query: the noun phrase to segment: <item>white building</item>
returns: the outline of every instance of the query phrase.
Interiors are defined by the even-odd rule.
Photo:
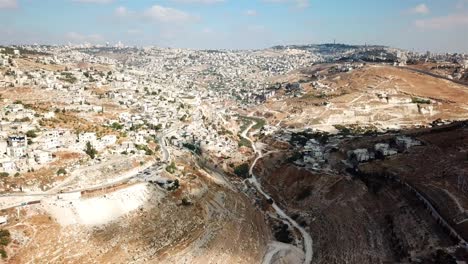
[[[51,111],[46,113],[45,112],[44,117],[46,119],[50,119],[55,117],[55,113]]]
[[[14,136],[9,136],[7,142],[7,152],[6,152],[8,156],[18,158],[25,156],[27,153],[27,137],[25,136],[16,135]]]
[[[11,173],[17,170],[15,163],[9,159],[2,159],[4,160],[0,160],[0,170],[3,172]]]
[[[48,151],[36,150],[34,153],[34,159],[38,164],[42,164],[49,163],[53,158],[52,153]]]
[[[117,137],[114,135],[106,135],[101,138],[101,141],[104,146],[109,146],[115,144],[117,141]]]
[[[94,143],[98,140],[97,139],[96,133],[92,132],[88,132],[84,133],[80,133],[79,136],[79,142],[82,143],[88,143],[86,142]]]
[[[45,132],[42,138],[43,142],[43,148],[46,149],[55,149],[59,147],[60,147],[60,142],[59,137],[60,139],[59,131],[53,130],[54,131],[49,131]]]

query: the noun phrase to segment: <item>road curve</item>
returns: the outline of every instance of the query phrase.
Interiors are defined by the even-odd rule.
[[[303,238],[304,244],[304,249],[305,257],[304,264],[309,264],[312,262],[313,252],[313,241],[309,233],[303,228],[294,220],[287,215],[274,201],[272,206],[278,215],[287,222],[290,227],[291,225],[298,230],[301,234]],[[253,149],[257,156],[256,158],[250,167],[249,172],[251,177],[247,180],[256,187],[255,188],[268,200],[271,200],[271,196],[264,192],[261,185],[254,174],[253,169],[260,158],[264,157],[260,150],[257,149],[254,143],[247,135],[248,131],[253,127],[255,123],[253,121],[240,135],[251,143]],[[266,257],[271,260],[274,254],[275,254],[280,250],[276,249],[276,252],[267,252]]]

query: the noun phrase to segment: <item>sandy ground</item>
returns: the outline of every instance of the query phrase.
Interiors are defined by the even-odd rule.
[[[132,211],[137,209],[145,203],[148,199],[148,190],[146,184],[137,184],[122,190],[117,191],[103,196],[86,199],[81,198],[79,193],[65,194],[61,194],[56,197],[43,200],[41,204],[47,213],[51,215],[60,225],[64,226],[76,224],[90,226],[102,225],[107,224]],[[164,197],[163,193],[157,192],[160,198]]]
[[[336,131],[334,127],[336,125],[371,127],[382,129],[390,128],[395,129],[427,124],[437,119],[443,119],[456,120],[465,119],[468,106],[468,89],[464,86],[445,80],[409,71],[405,69],[387,66],[367,66],[350,72],[326,75],[325,79],[318,81],[322,85],[311,88],[305,87],[306,94],[302,97],[292,98],[270,99],[266,104],[258,106],[255,110],[260,115],[268,119],[269,123],[285,127],[312,128],[331,132]],[[304,79],[304,74],[299,77],[297,73],[293,73],[282,78],[290,82]],[[431,100],[431,104],[420,104],[413,102],[413,98],[420,98]]]
[[[15,239],[8,249],[9,263],[90,263],[260,263],[267,249],[271,236],[263,215],[252,206],[250,199],[243,194],[225,187],[222,183],[212,182],[212,178],[196,172],[181,181],[181,188],[174,192],[164,191],[150,184],[138,184],[89,198],[79,197],[79,193],[47,198],[42,204],[21,208],[19,218],[14,210],[9,211],[10,219],[8,228]],[[192,205],[184,206],[181,202],[182,197],[190,197]]]

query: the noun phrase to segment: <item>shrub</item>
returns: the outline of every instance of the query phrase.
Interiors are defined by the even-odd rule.
[[[245,138],[241,137],[239,142],[238,145],[240,147],[244,146],[250,148],[252,147],[251,142]]]
[[[182,199],[182,205],[187,206],[189,206],[193,204],[189,198],[185,197],[183,198]]]
[[[200,146],[198,145],[187,143],[183,143],[183,146],[193,152],[197,154],[197,155],[201,155],[202,153]]]
[[[290,157],[286,159],[287,162],[292,163],[296,161],[297,160],[301,159],[303,156],[303,154],[299,152],[294,152]]]
[[[89,141],[86,143],[86,147],[85,152],[91,159],[94,159],[96,157],[97,151],[92,145]]]
[[[172,174],[175,172],[176,168],[174,161],[173,163],[172,161],[170,165],[166,167],[166,171]]]
[[[30,130],[26,132],[26,136],[30,138],[36,138],[37,136],[36,131],[34,130]]]
[[[145,151],[145,155],[149,155],[149,156],[154,154],[154,153],[151,149],[150,150],[148,146],[144,145],[136,145],[136,148],[139,150],[143,150]]]
[[[0,245],[5,246],[7,246],[11,241],[10,232],[7,230],[4,229],[0,230]]]
[[[247,178],[249,175],[249,165],[246,163],[244,163],[234,168],[234,173],[238,176],[243,178]]]
[[[413,97],[412,99],[412,103],[421,104],[429,104],[432,102],[428,99],[426,99],[417,97]]]
[[[124,126],[119,123],[115,122],[110,126],[115,130],[121,130],[123,127]]]
[[[67,173],[67,171],[63,168],[59,168],[57,172],[57,175],[66,175]]]
[[[177,190],[180,186],[179,180],[177,179],[175,180],[174,180],[173,184],[167,188],[167,190],[172,191],[173,191]]]

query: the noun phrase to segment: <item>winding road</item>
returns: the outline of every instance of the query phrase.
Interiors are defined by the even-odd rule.
[[[298,230],[301,234],[303,238],[304,246],[304,251],[305,257],[304,264],[309,264],[312,262],[313,252],[313,242],[310,234],[295,221],[291,218],[273,201],[272,207],[276,212],[284,221],[288,226],[292,226]],[[271,196],[266,193],[263,189],[257,178],[253,172],[253,169],[258,161],[264,156],[261,151],[257,149],[254,142],[248,137],[247,133],[255,124],[253,121],[240,135],[251,143],[253,149],[257,156],[256,158],[250,167],[249,172],[250,178],[247,180],[268,200],[272,200]],[[263,264],[267,264],[271,263],[273,256],[280,251],[286,249],[283,247],[273,247],[273,249],[266,253]]]

